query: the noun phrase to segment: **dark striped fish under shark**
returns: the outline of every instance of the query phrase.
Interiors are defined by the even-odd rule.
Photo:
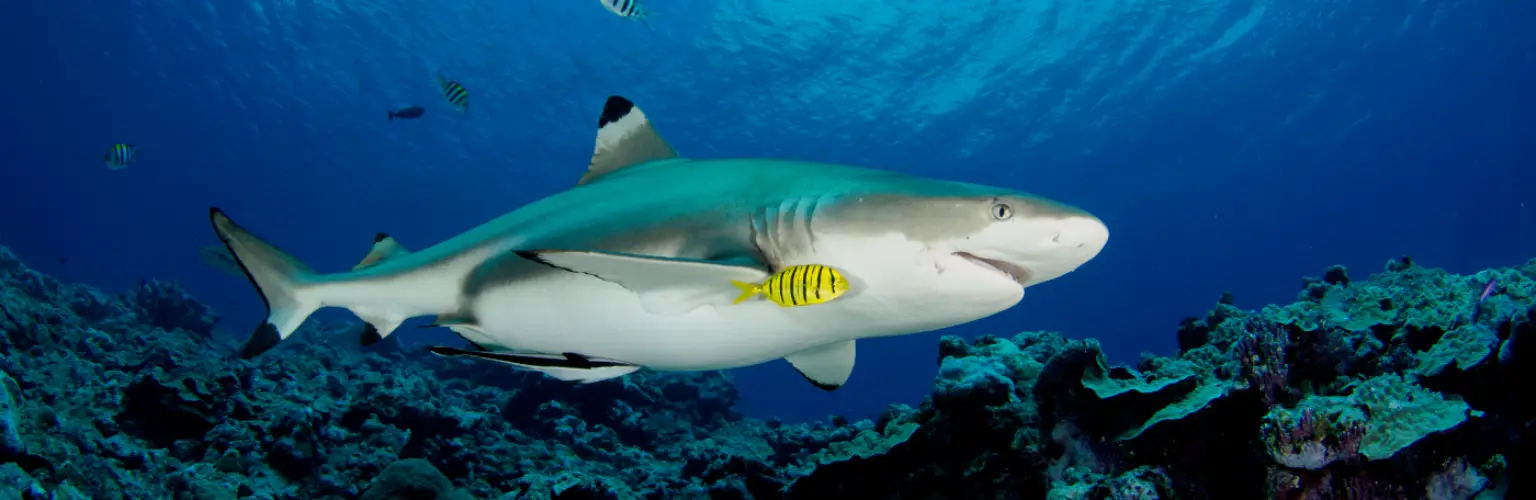
[[[266,304],[267,316],[242,347],[242,358],[258,357],[294,333],[311,314],[322,307],[345,307],[366,322],[360,343],[367,345],[392,334],[406,319],[429,316],[468,342],[466,347],[432,346],[433,354],[498,362],[585,384],[620,377],[643,368],[667,371],[724,370],[784,359],[815,386],[831,391],[847,383],[854,366],[857,340],[934,331],[992,316],[1019,303],[1027,287],[1059,278],[1096,257],[1106,245],[1109,231],[1099,218],[1077,207],[1015,190],[858,167],[776,159],[688,159],[679,156],[636,105],[621,96],[609,97],[598,121],[596,147],[587,170],[575,187],[538,200],[433,246],[409,252],[381,232],[374,251],[351,271],[321,274],[241,226],[216,207],[210,209],[211,226]],[[787,267],[814,264],[838,269],[848,288],[835,301],[789,308],[762,299],[733,303],[742,291],[735,283],[761,283]]]

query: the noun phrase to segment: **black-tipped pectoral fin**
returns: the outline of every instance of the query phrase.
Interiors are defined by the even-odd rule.
[[[855,365],[856,351],[854,341],[850,340],[824,345],[790,354],[784,358],[803,376],[815,386],[824,390],[831,391],[838,389],[847,382]]]

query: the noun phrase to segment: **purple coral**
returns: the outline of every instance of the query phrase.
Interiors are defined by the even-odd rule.
[[[1285,352],[1290,338],[1280,326],[1273,323],[1266,323],[1252,332],[1248,333],[1237,342],[1236,349],[1245,376],[1253,386],[1263,390],[1265,405],[1272,406],[1277,403],[1284,392],[1288,374],[1288,366],[1285,361]]]
[[[1362,421],[1352,419],[1339,421],[1320,416],[1313,409],[1302,409],[1298,418],[1292,419],[1289,412],[1281,412],[1279,418],[1271,417],[1264,425],[1263,430],[1266,447],[1271,456],[1282,465],[1293,468],[1317,470],[1333,462],[1357,457],[1366,428]]]
[[[1488,480],[1462,458],[1456,458],[1446,462],[1444,470],[1431,477],[1427,486],[1426,492],[1428,500],[1464,500],[1485,489],[1488,484]]]

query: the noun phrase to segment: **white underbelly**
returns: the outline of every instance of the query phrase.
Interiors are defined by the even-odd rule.
[[[722,278],[724,305],[704,305],[676,316],[648,312],[638,294],[617,284],[584,273],[548,272],[487,288],[471,299],[468,305],[479,326],[478,331],[458,330],[469,339],[513,349],[545,353],[574,353],[632,363],[654,369],[682,371],[727,369],[759,364],[832,342],[926,332],[984,318],[1015,305],[1023,295],[1015,283],[945,252],[926,252],[887,238],[863,244],[828,245],[842,252],[823,251],[785,264],[818,263],[842,269],[852,288],[843,296],[828,303],[786,308],[758,296],[736,305],[727,303],[738,293]]]
[[[849,320],[851,303],[834,302],[786,309],[759,297],[740,304],[717,306],[706,305],[679,315],[657,315],[645,310],[637,294],[616,284],[578,273],[551,273],[534,280],[488,289],[470,303],[479,331],[460,332],[473,341],[483,341],[513,349],[547,353],[574,353],[617,360],[660,370],[688,371],[725,369],[755,365],[833,341],[870,336],[872,326]]]

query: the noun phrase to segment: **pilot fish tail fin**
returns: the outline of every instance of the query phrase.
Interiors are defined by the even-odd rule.
[[[735,280],[732,280],[731,283],[743,292],[733,301],[733,304],[739,304],[760,293],[761,287],[758,285]]]
[[[245,358],[253,357],[270,349],[297,330],[306,319],[324,304],[315,287],[319,280],[319,275],[309,267],[288,254],[261,239],[234,222],[218,208],[210,208],[210,219],[216,233],[259,294],[267,309],[267,317],[247,341],[240,355]]]

